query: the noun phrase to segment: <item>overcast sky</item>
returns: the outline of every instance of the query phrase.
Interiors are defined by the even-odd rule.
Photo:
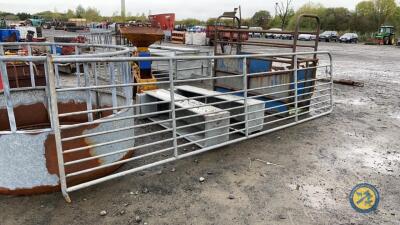
[[[172,12],[176,14],[177,19],[192,18],[205,19],[218,16],[222,14],[222,12],[231,10],[238,5],[242,5],[242,13],[243,17],[251,17],[256,11],[265,9],[269,11],[273,14],[276,0],[196,0],[192,1],[186,0],[126,0],[126,12],[135,15],[138,13],[143,13],[147,14],[150,12],[154,14],[159,13],[167,13]],[[120,10],[120,0],[35,0],[0,0],[0,11],[19,12],[25,12],[34,13],[49,10],[53,11],[64,12],[68,9],[73,9],[80,4],[86,8],[89,6],[95,7],[101,11],[102,15],[110,16],[115,12]],[[322,3],[325,7],[346,7],[352,10],[360,0],[294,0],[294,7],[297,8],[308,2]]]

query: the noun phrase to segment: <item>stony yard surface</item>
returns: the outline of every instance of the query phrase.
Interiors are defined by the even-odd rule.
[[[364,82],[365,87],[358,87],[335,85],[334,96],[335,109],[331,115],[268,135],[222,148],[194,157],[125,177],[73,193],[71,204],[67,204],[59,193],[29,197],[0,196],[0,225],[75,224],[146,224],[151,225],[174,224],[219,224],[279,224],[286,225],[336,224],[349,225],[400,224],[400,54],[400,48],[395,47],[321,43],[320,50],[331,51],[334,57],[334,76]],[[357,213],[351,208],[348,198],[350,192],[355,185],[366,182],[374,185],[380,190],[381,200],[378,211],[366,215]],[[199,182],[199,177],[205,177],[204,182]]]

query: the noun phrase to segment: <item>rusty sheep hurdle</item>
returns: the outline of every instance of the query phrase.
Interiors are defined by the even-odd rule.
[[[52,180],[50,187],[60,187],[66,200],[70,201],[69,193],[119,177],[205,152],[217,148],[242,141],[305,122],[329,114],[332,110],[332,59],[329,52],[305,52],[298,53],[245,55],[181,57],[114,57],[110,58],[76,57],[71,58],[51,57],[27,60],[45,60],[48,75],[47,94],[44,101],[48,114],[50,125],[47,131],[52,137],[51,141],[44,142],[52,144],[51,156],[58,159],[52,162],[52,169],[49,173]],[[309,55],[325,56],[326,60],[320,60],[320,64],[308,69],[315,69],[317,76],[306,80],[297,80],[297,73],[305,69],[297,66],[284,72],[292,74],[293,79],[287,83],[271,84],[264,83],[256,88],[271,90],[261,95],[273,97],[280,93],[290,93],[281,98],[289,99],[287,110],[276,112],[272,110],[275,106],[264,107],[264,103],[257,100],[260,96],[248,94],[255,90],[247,85],[248,77],[254,75],[246,71],[249,58],[260,57],[292,57],[296,63],[298,57]],[[217,59],[236,59],[240,61],[243,69],[241,73],[222,76],[213,74],[211,69],[208,76],[195,76],[177,80],[175,65],[180,60],[193,61],[208,61],[210,66]],[[168,63],[168,79],[150,83],[136,83],[132,81],[131,63],[146,60]],[[58,86],[54,65],[63,63],[78,63],[83,65],[84,85]],[[214,90],[215,80],[242,79],[243,88],[221,93]],[[144,92],[132,97],[132,87],[150,84],[157,85],[161,90]],[[96,80],[96,68],[95,64],[102,64],[107,68],[109,80],[100,82]],[[2,97],[7,100],[9,112],[16,108],[13,97],[7,86]],[[21,133],[17,128],[0,133],[0,146],[10,147],[2,141],[9,135],[17,135]],[[15,168],[6,163],[2,169],[13,175]],[[69,95],[76,100],[73,107],[64,104]],[[270,71],[256,73],[268,76],[280,76]],[[9,178],[1,174],[0,179],[0,188]],[[14,144],[32,134],[23,134],[26,136],[15,137]],[[289,86],[276,92],[276,87]],[[21,172],[17,180],[25,180]],[[22,159],[13,157],[7,159],[17,161]],[[23,152],[20,148],[12,152]],[[4,61],[7,57],[1,57],[0,61]],[[25,165],[26,170],[30,170],[29,165]],[[311,86],[300,85],[306,82]],[[4,156],[0,155],[0,160],[4,160]],[[15,123],[10,119],[9,124]]]

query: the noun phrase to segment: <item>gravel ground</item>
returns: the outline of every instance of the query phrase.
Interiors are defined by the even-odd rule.
[[[357,225],[380,224],[400,224],[400,126],[400,94],[399,90],[400,78],[400,48],[395,47],[321,43],[320,50],[330,50],[334,57],[334,78],[352,79],[366,83],[364,87],[356,87],[336,85],[334,93],[334,112],[328,116],[287,129],[170,164],[122,178],[73,193],[71,204],[67,204],[59,193],[29,197],[0,196],[0,225],[25,224],[187,224],[286,224],[291,225],[314,224],[353,224]],[[354,186],[365,181],[377,187],[381,195],[381,201],[377,211],[369,214],[360,214],[354,211],[349,204],[348,195]],[[205,177],[205,182],[199,182],[199,177]],[[267,164],[260,161],[274,163]]]

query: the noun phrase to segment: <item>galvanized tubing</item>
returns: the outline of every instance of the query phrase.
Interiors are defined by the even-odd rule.
[[[11,115],[3,122],[7,124],[0,132],[0,162],[9,152],[2,149],[13,148],[6,141],[28,145],[34,141],[39,145],[34,145],[31,150],[45,156],[41,168],[31,168],[28,162],[38,155],[27,155],[22,160],[19,155],[7,159],[36,173],[47,171],[47,176],[35,180],[48,181],[47,185],[60,189],[68,202],[71,192],[95,185],[109,180],[242,141],[312,120],[331,113],[333,108],[332,96],[333,84],[332,58],[329,52],[305,52],[301,53],[269,54],[221,56],[130,57],[21,57],[18,61],[45,63],[47,70],[47,83],[38,93],[38,88],[16,89],[7,87],[0,97],[0,113],[17,112],[13,123]],[[150,60],[164,65],[168,79],[145,83],[135,83],[132,79],[131,65],[144,60]],[[38,109],[48,113],[40,118],[49,124],[45,129],[28,129],[19,113],[23,105],[28,101],[40,103]],[[7,173],[17,175],[18,182],[8,179],[9,176],[0,175],[0,193],[5,187],[12,195],[16,184],[44,187],[26,178],[9,163],[1,164],[5,167],[1,169]],[[76,82],[66,82],[67,76],[62,74],[58,78],[54,65],[71,64],[82,64],[83,85]],[[255,60],[266,60],[280,57],[293,58],[295,63],[282,69],[253,70]],[[175,68],[176,63],[183,60],[196,64],[201,61],[218,69],[206,69],[207,73],[198,73],[198,68],[183,79],[179,75],[184,71]],[[133,87],[157,84],[158,89],[146,91],[132,95]],[[302,58],[315,56],[320,59],[318,64],[303,64]],[[11,58],[0,56],[0,65],[4,65]],[[19,147],[12,150],[14,153],[23,152]],[[8,126],[15,123],[13,130]],[[29,144],[21,139],[31,140]],[[41,143],[44,147],[39,149]]]

